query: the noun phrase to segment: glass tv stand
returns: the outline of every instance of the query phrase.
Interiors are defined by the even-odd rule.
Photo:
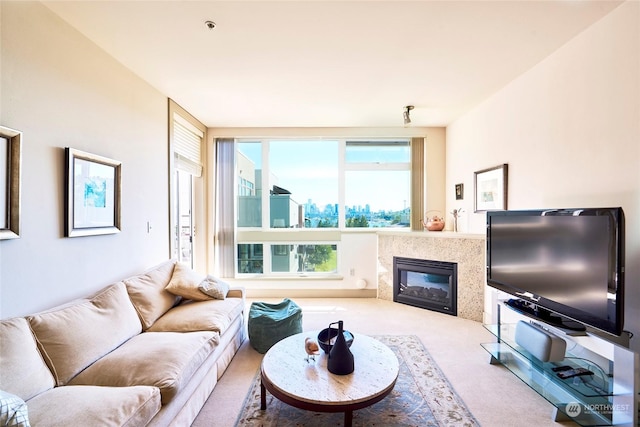
[[[554,333],[567,341],[567,350],[564,361],[556,362],[543,362],[533,356],[525,349],[516,343],[515,336],[516,325],[519,320],[532,321],[511,310],[509,306],[499,302],[498,307],[498,324],[484,325],[496,338],[496,342],[480,344],[491,356],[490,363],[502,365],[553,405],[554,409],[552,416],[557,422],[570,420],[584,426],[621,425],[634,427],[638,425],[638,355],[626,348],[609,343],[593,352],[591,341],[597,339],[586,334],[577,338],[549,327],[550,332]],[[594,374],[563,379],[558,376],[560,369],[583,368]],[[542,325],[546,330],[548,325]]]

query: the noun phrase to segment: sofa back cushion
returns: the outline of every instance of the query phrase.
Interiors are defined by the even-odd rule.
[[[19,397],[24,400],[28,400],[34,396],[54,387],[55,383],[54,378],[37,347],[36,341],[25,317],[0,321],[0,390],[4,390]]]
[[[156,320],[174,306],[179,301],[180,297],[169,292],[165,288],[171,280],[173,274],[175,263],[174,259],[164,262],[144,273],[124,280],[131,300],[142,322],[143,330],[147,330]]]
[[[127,293],[124,283],[120,282],[106,288],[90,299],[81,300],[63,307],[27,317],[38,342],[40,348],[59,386],[65,385],[72,378],[85,368],[135,335],[141,333],[141,323]]]

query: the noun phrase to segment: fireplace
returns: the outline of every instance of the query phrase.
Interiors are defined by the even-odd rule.
[[[407,258],[393,257],[393,301],[457,316],[457,263]]]

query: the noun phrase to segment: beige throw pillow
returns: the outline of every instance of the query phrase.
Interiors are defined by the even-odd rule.
[[[204,275],[199,274],[188,267],[178,263],[174,269],[172,277],[165,289],[172,294],[180,296],[184,298],[196,301],[202,301],[210,299],[210,298],[199,290],[199,284],[205,279]]]
[[[179,297],[165,290],[165,289],[171,278],[174,270],[175,260],[168,260],[152,268],[146,272],[129,278],[123,281],[126,285],[129,296],[142,322],[144,330],[148,329],[157,319],[179,302]]]
[[[199,290],[205,294],[215,299],[224,300],[228,293],[230,288],[229,284],[214,276],[208,275],[199,285]]]

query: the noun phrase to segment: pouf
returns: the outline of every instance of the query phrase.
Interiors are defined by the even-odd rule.
[[[296,303],[287,298],[281,302],[274,304],[262,302],[255,302],[251,304],[249,312],[248,325],[248,333],[251,346],[260,353],[265,354],[274,344],[287,337],[302,332],[302,310]]]

